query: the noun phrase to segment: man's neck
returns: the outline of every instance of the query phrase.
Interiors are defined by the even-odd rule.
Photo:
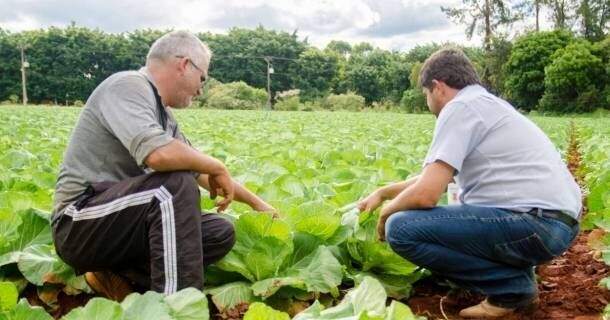
[[[453,100],[458,94],[460,90],[459,89],[455,89],[447,86],[446,88],[445,86],[443,97],[442,106],[439,111],[439,115],[449,102]]]
[[[164,75],[168,73],[162,70],[163,66],[151,64],[146,66],[146,70],[152,79],[152,81],[156,88],[162,100],[164,106],[168,106],[168,101],[165,100],[168,96],[168,92],[169,88],[168,83],[170,83],[170,79],[168,79]]]

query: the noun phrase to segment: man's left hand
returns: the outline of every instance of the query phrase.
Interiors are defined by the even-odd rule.
[[[385,241],[385,226],[386,222],[391,215],[397,212],[397,211],[393,209],[392,202],[391,202],[381,208],[377,225],[377,231],[378,239],[381,241]]]

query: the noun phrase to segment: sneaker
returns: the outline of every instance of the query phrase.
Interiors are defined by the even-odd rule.
[[[115,301],[120,302],[128,295],[133,292],[132,288],[129,282],[120,276],[108,271],[101,271],[97,272],[89,272],[85,273],[85,279],[87,283],[92,289],[96,293],[104,297]]]
[[[506,316],[513,313],[515,310],[515,308],[505,308],[491,305],[486,298],[480,303],[476,305],[466,308],[460,311],[459,316],[465,318],[497,318]]]

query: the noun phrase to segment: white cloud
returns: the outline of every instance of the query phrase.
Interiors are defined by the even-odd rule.
[[[421,43],[452,41],[460,43],[466,41],[462,26],[452,25],[440,10],[441,5],[450,6],[461,3],[461,0],[432,0],[428,1],[388,0],[314,0],[310,1],[296,0],[177,0],[170,2],[152,2],[141,0],[72,1],[66,0],[0,0],[0,7],[12,9],[0,11],[0,27],[13,31],[69,25],[73,20],[79,25],[111,32],[122,32],[145,28],[168,29],[186,29],[196,32],[208,31],[216,33],[226,33],[230,27],[252,28],[261,25],[271,29],[292,32],[297,29],[299,36],[308,38],[310,43],[322,47],[331,40],[343,40],[353,43],[365,41],[386,49],[405,50]]]

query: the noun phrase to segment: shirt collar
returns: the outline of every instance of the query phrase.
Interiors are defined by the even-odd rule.
[[[474,85],[469,85],[465,87],[458,91],[458,92],[454,98],[454,99],[466,93],[467,92],[475,90],[483,90],[485,89],[481,86],[477,84],[472,84]]]
[[[156,88],[157,86],[153,78],[148,69],[149,68],[143,67],[142,67],[137,71],[144,75],[146,79],[152,83]]]

